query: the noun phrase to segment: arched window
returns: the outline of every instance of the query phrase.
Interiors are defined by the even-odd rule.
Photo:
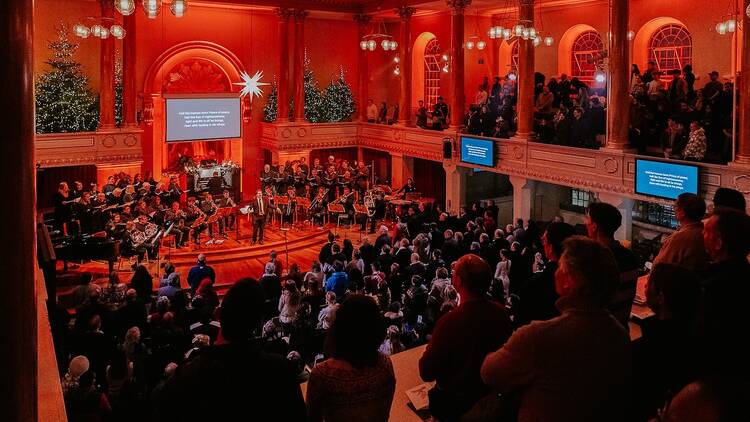
[[[684,26],[677,24],[668,24],[658,29],[651,38],[649,45],[649,60],[653,60],[660,71],[667,73],[672,70],[677,69],[681,69],[686,65],[692,63],[692,39],[690,34]]]
[[[511,58],[511,71],[516,74],[518,74],[519,62],[519,44],[516,40],[513,45],[512,47]]]
[[[425,105],[429,110],[437,101],[437,99],[440,95],[440,77],[441,67],[440,63],[441,57],[441,50],[437,40],[434,38],[429,41],[425,47],[424,62],[425,60],[424,75],[424,99]]]
[[[571,76],[575,77],[584,82],[589,83],[593,81],[594,74],[596,70],[595,59],[605,47],[599,34],[595,31],[585,31],[578,36],[573,43],[571,55],[572,53],[571,61],[572,69]]]

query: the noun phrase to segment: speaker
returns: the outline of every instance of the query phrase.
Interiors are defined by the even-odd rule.
[[[452,157],[453,146],[450,138],[446,138],[444,139],[443,140],[443,159],[451,159]]]

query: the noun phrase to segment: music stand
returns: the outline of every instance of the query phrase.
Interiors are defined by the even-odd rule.
[[[338,235],[338,231],[340,223],[340,219],[338,217],[339,216],[343,213],[345,213],[345,209],[343,205],[344,204],[340,204],[336,203],[338,204],[328,204],[327,207],[329,213],[333,213],[337,214],[337,218],[336,230],[335,234]]]

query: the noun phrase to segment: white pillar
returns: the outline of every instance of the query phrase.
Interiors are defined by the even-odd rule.
[[[531,210],[533,202],[536,185],[536,182],[519,176],[510,176],[509,178],[513,188],[513,222],[521,217],[526,223],[531,217]]]
[[[632,240],[632,216],[634,200],[631,198],[620,195],[609,193],[598,193],[598,197],[599,201],[613,205],[619,210],[622,215],[622,223],[619,229],[615,233],[615,238],[618,240],[625,240],[629,241]]]
[[[464,167],[456,166],[451,160],[446,160],[443,162],[443,166],[446,176],[446,211],[451,214],[456,214],[465,201],[467,180],[470,169]]]

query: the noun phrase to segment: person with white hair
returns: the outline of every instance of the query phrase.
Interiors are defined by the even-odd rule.
[[[73,358],[70,362],[68,370],[65,375],[62,382],[63,394],[68,421],[81,420],[80,418],[87,417],[87,420],[98,417],[104,420],[111,412],[111,407],[106,395],[98,391],[95,385],[95,376],[89,361],[85,356],[80,355]]]
[[[330,326],[334,316],[335,312],[338,307],[337,298],[335,292],[331,291],[326,293],[325,299],[326,301],[326,306],[322,308],[318,316],[318,321],[317,328],[321,330],[327,330]]]

